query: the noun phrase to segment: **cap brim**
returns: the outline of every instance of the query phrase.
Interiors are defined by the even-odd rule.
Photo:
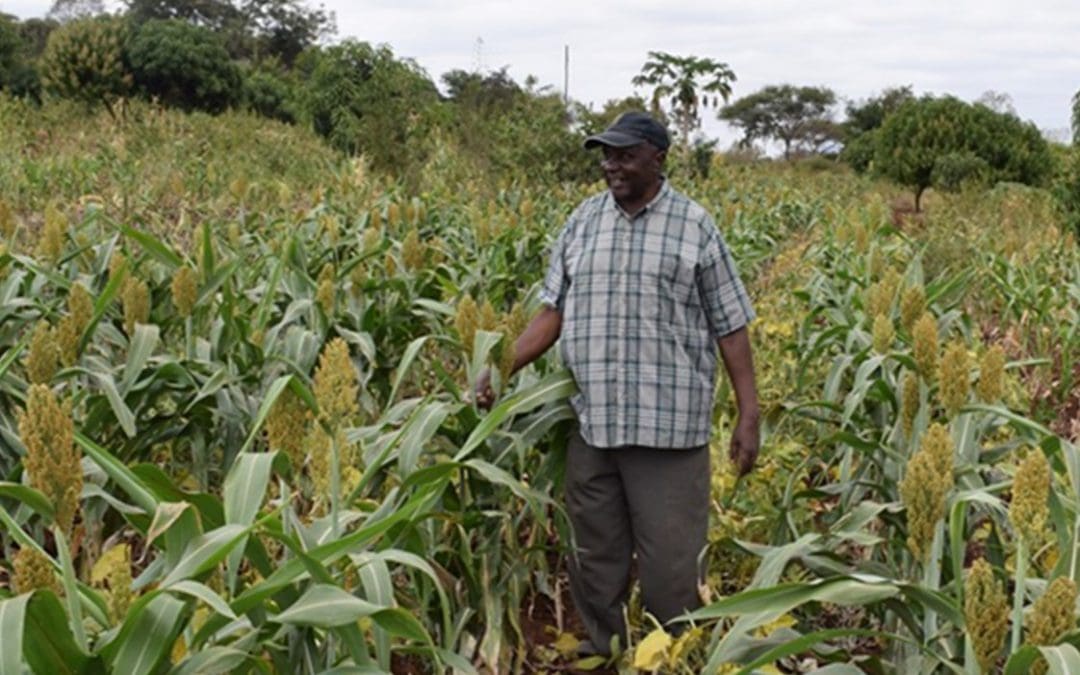
[[[584,142],[585,149],[592,149],[601,145],[620,148],[635,146],[645,141],[640,137],[618,131],[608,130],[607,131],[587,137]]]

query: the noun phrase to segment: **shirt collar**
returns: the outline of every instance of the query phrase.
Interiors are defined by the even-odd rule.
[[[638,217],[648,213],[663,199],[671,192],[670,185],[665,176],[661,176],[661,185],[655,196],[637,213],[632,215],[625,212],[618,204],[610,192],[607,192],[608,206],[624,216],[628,220],[632,221]]]

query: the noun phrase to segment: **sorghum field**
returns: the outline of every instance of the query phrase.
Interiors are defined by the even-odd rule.
[[[603,185],[560,189],[469,174],[450,148],[432,154],[411,187],[329,149],[308,132],[248,115],[186,115],[138,103],[121,121],[58,104],[39,109],[0,100],[0,673],[353,673],[758,672],[881,673],[1080,672],[1076,617],[1080,480],[1080,253],[1046,192],[1012,184],[956,195],[926,194],[924,212],[911,214],[901,190],[823,163],[714,161],[707,181],[672,172],[677,186],[712,209],[750,287],[760,316],[752,330],[764,416],[762,454],[753,474],[736,481],[725,457],[734,400],[722,379],[715,413],[713,507],[704,608],[693,613],[694,628],[672,639],[632,601],[632,642],[612,664],[572,656],[581,631],[569,603],[561,554],[570,538],[559,495],[571,380],[552,354],[512,378],[496,377],[501,402],[488,413],[473,407],[469,385],[485,366],[506,373],[508,348],[533,311],[550,241],[576,201]]]

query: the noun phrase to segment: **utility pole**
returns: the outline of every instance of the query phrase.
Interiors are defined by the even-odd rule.
[[[569,100],[568,91],[570,51],[569,45],[564,45],[564,105],[568,105]]]

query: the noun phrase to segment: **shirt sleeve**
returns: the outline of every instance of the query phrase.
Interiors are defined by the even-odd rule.
[[[567,247],[572,235],[574,220],[573,215],[563,227],[558,237],[552,246],[549,255],[549,263],[539,298],[540,302],[562,312],[570,285],[570,281],[567,271],[565,261]]]
[[[745,288],[739,276],[730,252],[711,217],[707,217],[703,225],[705,232],[704,243],[697,271],[697,285],[713,338],[723,337],[749,324],[756,316]]]

